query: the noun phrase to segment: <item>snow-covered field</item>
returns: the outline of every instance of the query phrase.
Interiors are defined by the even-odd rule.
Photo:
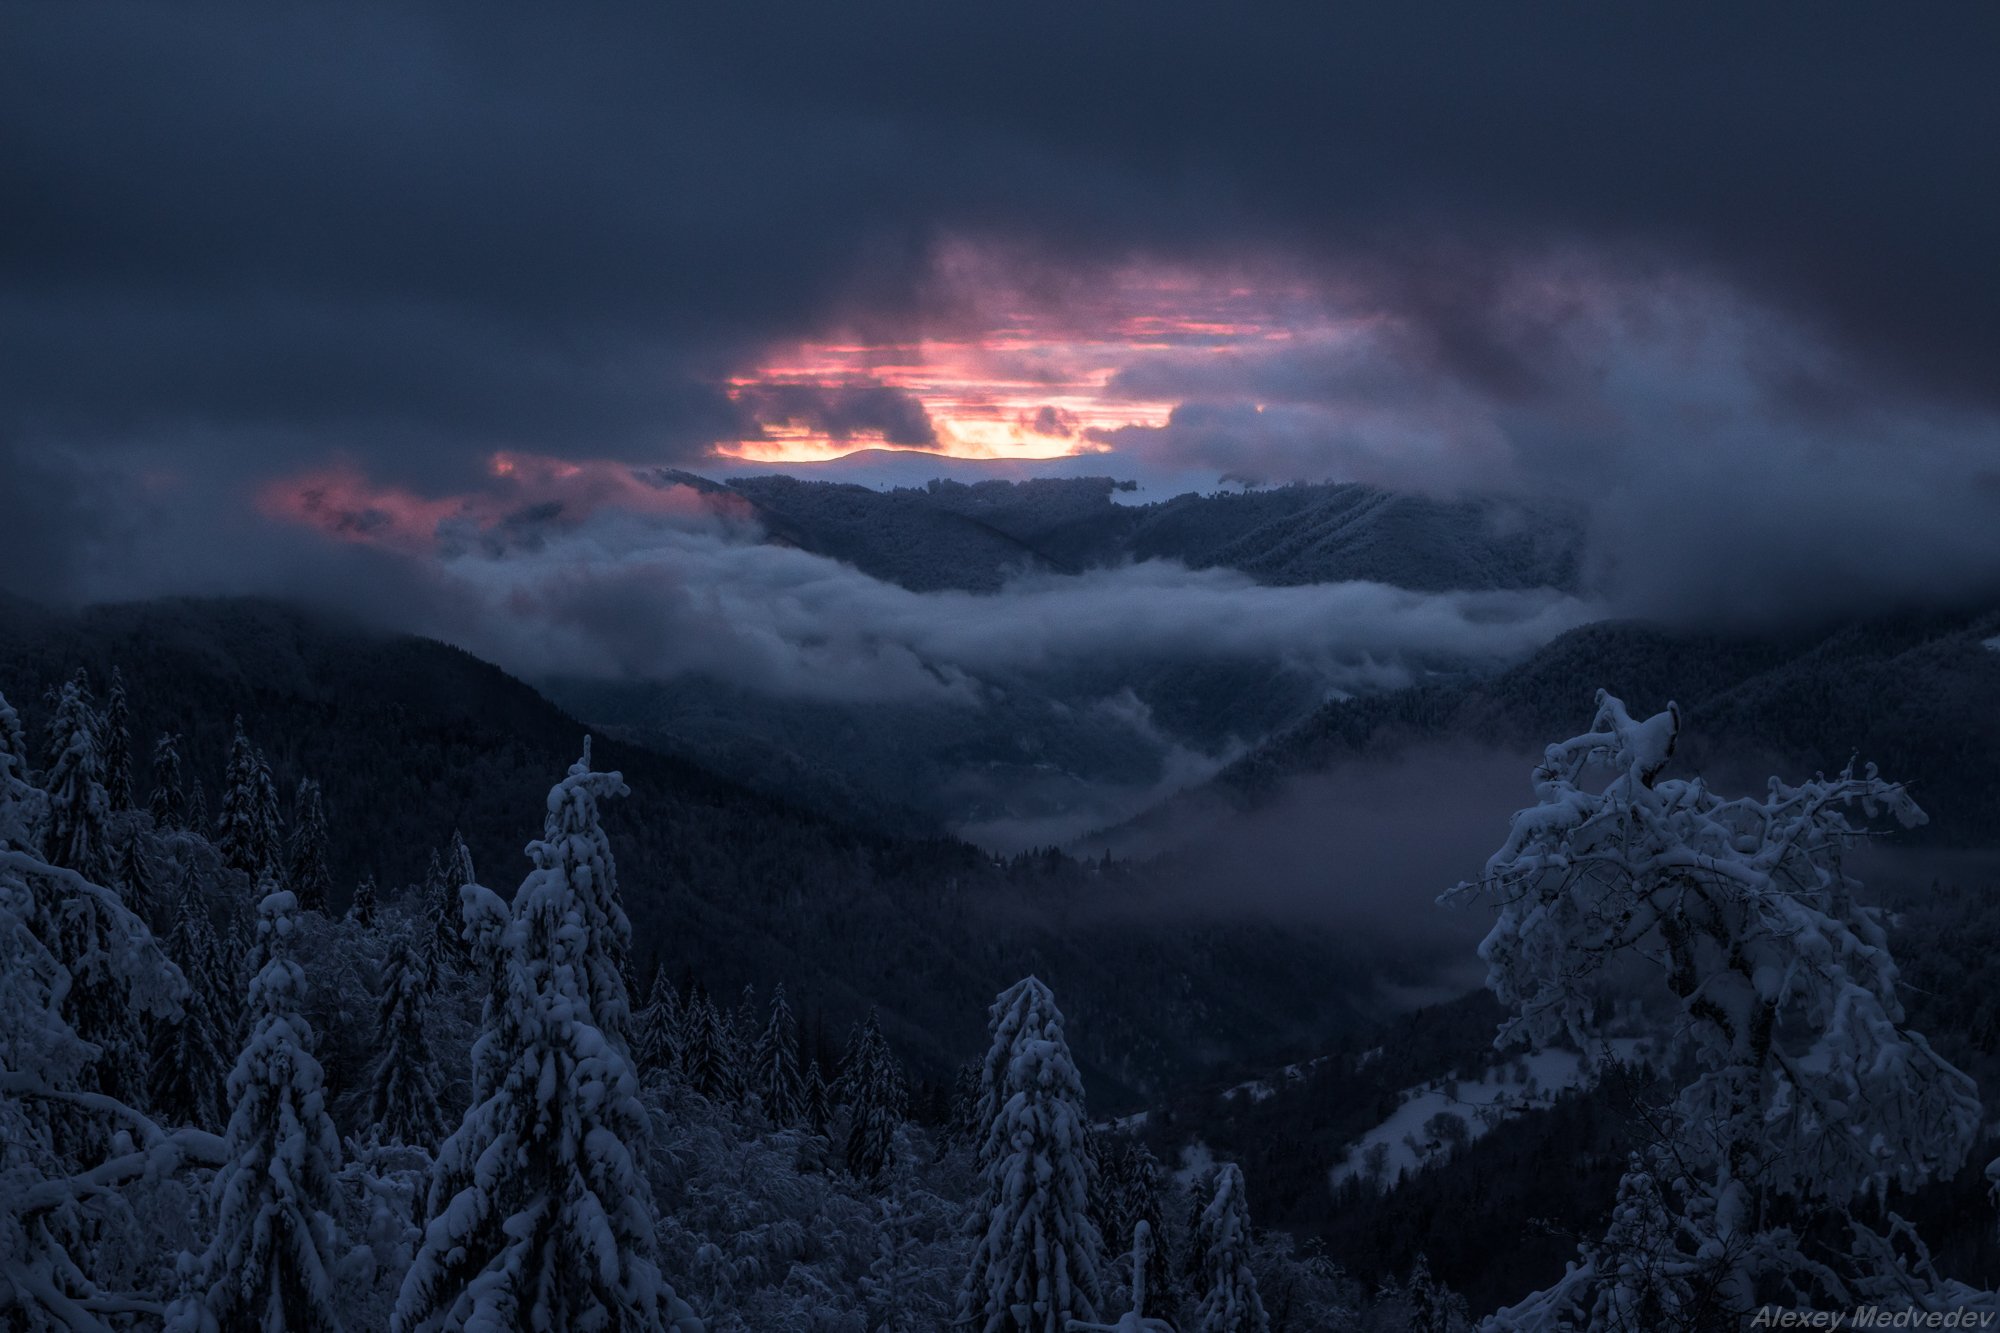
[[[1378,1188],[1390,1188],[1406,1174],[1448,1159],[1457,1147],[1481,1137],[1495,1125],[1530,1110],[1547,1108],[1565,1092],[1593,1083],[1598,1071],[1574,1051],[1548,1049],[1508,1060],[1490,1068],[1481,1081],[1435,1080],[1404,1091],[1401,1106],[1383,1122],[1349,1146],[1346,1158],[1329,1172],[1330,1185],[1337,1187],[1356,1175],[1374,1179]],[[1651,1044],[1644,1039],[1627,1037],[1610,1040],[1611,1057],[1620,1063],[1643,1061]]]

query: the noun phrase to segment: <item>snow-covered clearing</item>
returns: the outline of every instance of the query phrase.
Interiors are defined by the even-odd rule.
[[[1449,1158],[1456,1148],[1482,1136],[1495,1125],[1530,1110],[1548,1108],[1566,1091],[1588,1085],[1597,1075],[1577,1051],[1548,1049],[1516,1057],[1490,1068],[1480,1081],[1437,1079],[1404,1091],[1401,1106],[1387,1119],[1349,1146],[1346,1158],[1329,1172],[1330,1185],[1337,1187],[1355,1175],[1375,1180],[1378,1188],[1390,1188],[1406,1174]],[[1610,1040],[1611,1057],[1621,1064],[1642,1060],[1650,1044],[1644,1039],[1627,1037]]]

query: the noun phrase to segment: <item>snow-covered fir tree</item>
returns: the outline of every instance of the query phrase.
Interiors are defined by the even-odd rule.
[[[1569,1039],[1593,1051],[1598,998],[1608,973],[1643,965],[1680,1013],[1675,1030],[1699,1070],[1666,1111],[1662,1145],[1679,1205],[1675,1254],[1646,1260],[1705,1294],[1702,1318],[1733,1324],[1766,1302],[1919,1305],[1964,1299],[1963,1291],[1887,1258],[1889,1242],[1849,1210],[1853,1202],[1951,1174],[1965,1160],[1981,1123],[1974,1085],[1906,1025],[1881,913],[1859,902],[1841,855],[1862,830],[1849,817],[1887,811],[1907,826],[1925,819],[1905,790],[1867,770],[1790,785],[1773,778],[1763,796],[1723,798],[1700,779],[1666,778],[1682,726],[1678,708],[1635,720],[1619,700],[1600,690],[1590,731],[1549,747],[1532,777],[1539,804],[1521,812],[1481,879],[1452,893],[1496,903],[1499,917],[1481,947],[1491,990],[1515,1011],[1498,1041]],[[1626,1266],[1605,1238],[1556,1285],[1496,1317],[1495,1328],[1543,1328],[1625,1301]],[[1819,1219],[1849,1243],[1809,1255],[1781,1217]],[[1891,1231],[1912,1236],[1891,1213]]]
[[[453,1329],[586,1329],[647,1331],[699,1327],[658,1270],[652,1195],[633,1153],[647,1131],[627,1048],[600,1028],[593,1005],[611,941],[599,908],[612,860],[596,814],[599,800],[626,791],[618,775],[591,771],[587,755],[550,794],[544,837],[528,846],[534,868],[517,893],[498,959],[504,977],[498,1012],[489,1015],[490,1082],[438,1155],[423,1242],[406,1276],[391,1324],[398,1333]],[[611,1003],[622,1007],[622,979]]]
[[[768,1020],[756,1046],[752,1083],[766,1116],[775,1126],[798,1124],[802,1113],[803,1085],[799,1068],[797,1026],[787,1000],[783,983],[778,983],[773,991]]]
[[[153,875],[139,837],[134,833],[123,840],[115,860],[115,881],[122,899],[135,916],[152,928],[158,918],[158,905]]]
[[[80,670],[55,693],[44,768],[45,814],[46,826],[40,841],[44,855],[53,864],[71,869],[94,883],[102,883],[108,878],[109,850],[106,844],[106,821],[109,811],[99,737],[100,719],[96,713],[86,673]]]
[[[196,777],[189,792],[184,826],[187,830],[206,836],[212,832],[204,782]]]
[[[101,739],[105,786],[109,811],[120,812],[134,808],[129,704],[121,671],[114,667],[102,724]]]
[[[154,741],[151,768],[151,789],[148,806],[156,828],[163,831],[179,830],[190,827],[188,799],[183,787],[182,759],[180,753],[181,737],[176,733],[162,731]]]
[[[1178,1302],[1164,1219],[1164,1180],[1159,1162],[1143,1144],[1117,1136],[1096,1135],[1097,1215],[1106,1244],[1114,1248],[1134,1235],[1136,1229],[1143,1223],[1151,1240],[1145,1260],[1144,1300],[1129,1285],[1130,1263],[1123,1263],[1116,1269],[1120,1289],[1113,1294],[1118,1305],[1145,1316],[1171,1312]]]
[[[436,934],[429,953],[433,968],[441,966],[446,970],[438,975],[456,974],[470,959],[464,937],[462,892],[467,885],[475,883],[477,878],[471,854],[460,833],[455,829],[442,857],[433,856],[428,881],[435,885],[431,920]]]
[[[427,1025],[430,991],[414,948],[400,942],[392,951],[383,969],[374,1048],[377,1055],[370,1072],[369,1116],[372,1132],[380,1141],[428,1148],[437,1142],[443,1130],[442,1081]]]
[[[1404,1289],[1409,1306],[1407,1333],[1463,1333],[1469,1326],[1466,1302],[1432,1275],[1426,1255],[1420,1251],[1414,1261]],[[1610,1327],[1593,1322],[1592,1329]]]
[[[308,1333],[336,1329],[334,1276],[342,1245],[332,1215],[335,1176],[340,1167],[340,1142],[326,1108],[320,1067],[313,1055],[314,1035],[302,1014],[307,990],[303,971],[292,955],[298,908],[289,890],[267,894],[258,904],[258,969],[247,994],[255,1022],[227,1082],[231,1113],[226,1134],[227,1158],[211,1184],[216,1230],[200,1263],[200,1280],[169,1314],[169,1329],[176,1333],[221,1333],[225,1330],[264,1333]]]
[[[632,1044],[635,1066],[642,1076],[674,1076],[678,1074],[681,1058],[683,1020],[679,998],[663,967],[656,967],[646,1004],[635,1014]]]
[[[833,1096],[817,1060],[808,1058],[805,1062],[805,1073],[802,1081],[800,1111],[801,1123],[814,1134],[823,1136],[828,1133],[834,1113]]]
[[[296,788],[290,850],[288,886],[293,890],[302,911],[326,912],[333,884],[327,863],[327,831],[319,782],[302,778]]]
[[[841,1099],[847,1119],[845,1159],[849,1169],[862,1179],[874,1180],[880,1177],[893,1159],[896,1132],[902,1125],[908,1097],[902,1074],[881,1032],[877,1016],[873,1011],[857,1031],[840,1074]]]
[[[1201,1256],[1202,1296],[1195,1312],[1194,1333],[1264,1333],[1270,1326],[1251,1265],[1252,1235],[1245,1188],[1240,1169],[1233,1163],[1224,1163],[1213,1171],[1194,1244]]]
[[[736,1048],[714,1003],[706,993],[697,991],[690,999],[684,1014],[683,1075],[689,1087],[712,1102],[733,1105],[741,1100],[743,1087],[742,1072],[736,1061]]]
[[[150,1088],[156,1115],[171,1123],[216,1127],[226,1124],[225,1084],[235,1058],[235,1004],[221,992],[230,982],[203,898],[190,867],[176,899],[165,948],[188,984],[178,1020],[154,1024]]]
[[[360,878],[353,893],[347,915],[360,926],[366,927],[374,925],[379,905],[379,893],[374,876],[370,874]]]
[[[1083,1089],[1064,1036],[1063,1019],[1050,990],[1031,976],[1002,992],[990,1010],[991,1045],[981,1070],[980,1117],[984,1126],[977,1152],[982,1188],[971,1217],[975,1249],[960,1299],[960,1323],[984,1333],[1061,1333],[1070,1319],[1094,1320],[1100,1293],[1098,1262],[1103,1246],[1089,1209],[1091,1172]]]
[[[264,757],[250,744],[239,714],[235,721],[222,805],[213,837],[226,865],[245,874],[255,882],[268,871],[276,872],[281,862],[282,835],[276,786]]]
[[[32,762],[25,731],[17,711],[6,699],[4,695],[0,695],[0,768],[11,774],[12,780],[25,784],[32,779]]]
[[[562,852],[565,872],[577,886],[577,899],[583,910],[582,923],[593,939],[581,956],[588,973],[589,998],[599,1030],[629,1053],[630,1002],[626,982],[632,930],[619,892],[615,861],[595,809],[599,795],[618,796],[627,792],[619,773],[597,774],[602,781],[578,792],[576,799],[551,806],[545,819],[543,841]],[[582,759],[572,768],[573,775],[591,772],[591,739],[585,736]]]

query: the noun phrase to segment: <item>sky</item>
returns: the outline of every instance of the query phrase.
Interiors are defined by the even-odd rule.
[[[198,592],[279,591],[449,624],[549,606],[550,547],[517,568],[510,531],[556,525],[579,570],[610,548],[625,578],[635,524],[708,541],[719,520],[636,478],[651,468],[842,477],[1109,475],[1140,482],[1139,499],[1220,486],[1342,479],[1422,493],[1560,499],[1589,515],[1593,605],[1614,613],[1752,617],[1991,596],[2000,575],[2000,11],[1986,4],[1267,6],[1240,13],[1197,4],[830,5],[23,3],[0,16],[0,586],[51,600]],[[723,573],[652,561],[682,599]]]

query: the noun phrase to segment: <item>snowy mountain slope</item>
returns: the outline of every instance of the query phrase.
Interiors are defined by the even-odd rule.
[[[1194,568],[1226,567],[1279,586],[1364,579],[1419,591],[1576,587],[1581,533],[1574,520],[1559,512],[1395,494],[1352,483],[1301,484],[1247,492],[1192,493],[1149,504],[1120,504],[1115,498],[1125,486],[1106,477],[963,483],[946,480],[882,491],[851,484],[771,476],[740,477],[721,485],[676,472],[667,478],[746,499],[773,539],[846,561],[873,575],[919,591],[946,588],[989,591],[1021,572],[1068,573],[1135,560],[1172,559]]]

